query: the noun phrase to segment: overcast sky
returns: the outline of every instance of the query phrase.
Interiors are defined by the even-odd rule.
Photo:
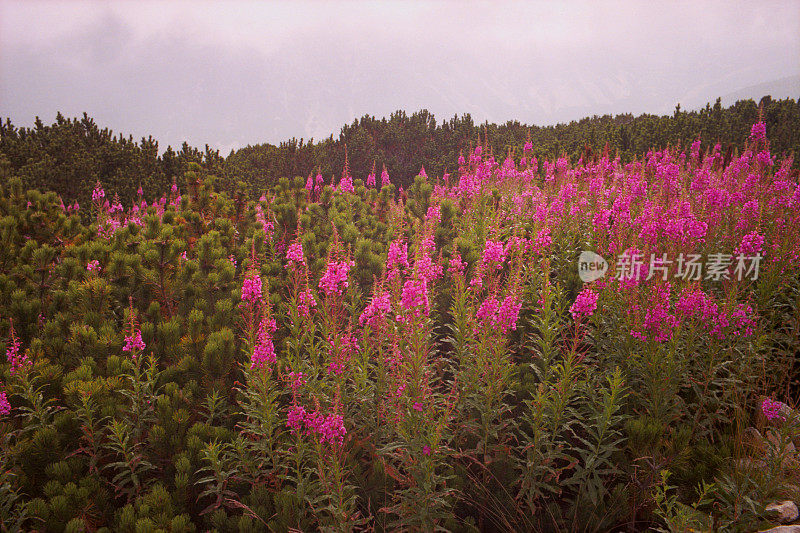
[[[289,138],[338,136],[341,125],[365,114],[383,117],[398,109],[432,111],[439,121],[469,112],[477,122],[517,120],[544,126],[596,114],[631,112],[670,113],[678,102],[685,108],[697,108],[721,95],[727,104],[745,97],[800,97],[800,2],[636,2],[290,2],[107,2],[0,0],[0,117],[10,117],[16,125],[31,125],[36,115],[49,124],[58,110],[70,117],[87,112],[102,126],[139,138],[152,133],[163,149],[186,141],[201,148],[206,142],[226,155],[231,148]]]

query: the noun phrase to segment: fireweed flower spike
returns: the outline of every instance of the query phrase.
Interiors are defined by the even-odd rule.
[[[29,358],[27,353],[20,354],[20,348],[21,344],[15,333],[12,321],[9,342],[6,352],[6,356],[7,360],[10,364],[10,373],[13,375],[24,370],[33,364]]]
[[[574,320],[580,320],[581,318],[593,316],[591,315],[596,311],[599,295],[590,288],[586,286],[579,294],[570,309],[570,312]]]
[[[138,358],[139,353],[143,352],[146,346],[142,338],[136,319],[135,311],[133,305],[133,298],[129,298],[129,314],[128,335],[125,336],[125,344],[122,349],[125,352],[129,352],[134,361]]]
[[[99,205],[104,201],[105,195],[104,189],[98,180],[94,189],[92,193],[92,201]]]
[[[257,341],[251,357],[251,368],[254,369],[267,367],[277,362],[272,336],[277,328],[274,319],[267,319],[265,316],[261,321],[257,336]]]
[[[778,418],[782,418],[780,414],[781,409],[783,405],[781,402],[773,400],[769,398],[765,398],[762,403],[762,411],[767,420],[773,420]]]
[[[287,247],[286,255],[290,265],[304,265],[305,261],[303,249],[301,242],[294,242]]]
[[[242,301],[254,305],[262,300],[262,281],[259,275],[255,273],[250,273],[245,279],[242,288]]]
[[[0,415],[6,416],[6,415],[10,414],[11,410],[11,406],[7,398],[6,392],[2,391],[0,394]]]
[[[355,263],[352,261],[337,261],[331,260],[328,264],[326,270],[319,283],[319,288],[324,292],[326,296],[336,295],[341,296],[343,290],[348,288],[349,284],[347,277],[350,269]]]
[[[145,349],[145,344],[142,339],[141,332],[137,330],[131,335],[125,337],[125,344],[122,350],[128,352],[133,352],[135,357],[136,351],[141,351]]]

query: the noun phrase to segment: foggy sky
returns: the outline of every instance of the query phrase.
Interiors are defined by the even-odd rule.
[[[543,3],[378,2],[57,2],[0,0],[0,117],[9,117],[17,125],[31,125],[37,115],[50,124],[59,110],[66,116],[80,116],[86,110],[100,125],[136,137],[153,134],[162,149],[187,141],[198,148],[207,143],[226,155],[231,148],[286,139],[337,137],[341,125],[365,114],[384,117],[396,110],[428,109],[440,121],[468,112],[476,122],[509,120],[544,125],[608,113],[671,113],[677,103],[690,110],[722,96],[725,104],[746,97],[800,97],[800,2],[672,2],[656,5],[644,1]]]

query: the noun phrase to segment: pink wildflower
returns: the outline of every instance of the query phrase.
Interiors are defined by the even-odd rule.
[[[386,265],[387,271],[390,270],[409,265],[408,258],[408,245],[401,240],[397,241],[390,242]]]
[[[547,250],[551,246],[552,242],[551,232],[550,228],[544,228],[538,232],[535,239],[531,244],[532,251],[536,254],[541,254]]]
[[[288,375],[290,386],[294,394],[296,395],[299,389],[307,383],[304,372],[297,372],[291,371]]]
[[[86,268],[88,271],[92,271],[99,270],[100,268],[100,264],[98,260],[93,260],[88,262]]]
[[[765,240],[764,236],[755,231],[744,236],[741,242],[735,252],[736,255],[741,254],[745,256],[754,256],[758,253],[760,253]]]
[[[426,220],[436,220],[437,222],[441,222],[441,207],[439,204],[434,206],[430,206],[427,211],[426,216]]]
[[[306,290],[299,294],[299,303],[298,307],[301,316],[306,317],[310,317],[310,310],[315,307],[316,307],[317,303],[315,298],[309,287]]]
[[[92,193],[92,198],[93,202],[100,203],[105,197],[105,193],[99,181],[98,181]]]
[[[502,264],[505,260],[506,256],[505,247],[501,241],[497,241],[487,240],[483,254],[483,263],[487,265],[496,264],[496,268],[501,268]]]
[[[479,308],[476,314],[477,319],[485,324],[494,324],[499,306],[497,299],[493,297],[485,299]]]
[[[427,289],[427,282],[424,280],[407,280],[404,285],[401,298],[401,305],[405,310],[413,313],[417,317],[423,315],[428,316],[430,310]]]
[[[15,335],[14,330],[12,326],[11,333],[11,337],[9,345],[6,352],[7,359],[10,364],[10,373],[13,375],[28,366],[32,365],[32,361],[28,358],[28,354],[24,353],[20,355],[19,350],[21,344]]]
[[[141,335],[141,331],[137,330],[131,335],[125,337],[125,345],[121,350],[128,352],[132,352],[134,359],[135,359],[137,353],[144,350],[146,346],[142,339]]]
[[[764,122],[757,122],[751,127],[751,131],[750,138],[757,141],[766,139],[766,126]]]
[[[243,283],[241,297],[243,301],[254,305],[262,299],[262,281],[258,274],[251,274],[246,277]]]
[[[352,178],[349,174],[344,176],[341,180],[339,184],[339,191],[343,193],[346,192],[355,193],[355,191],[352,180]]]
[[[570,312],[575,320],[579,320],[583,317],[588,317],[592,316],[597,307],[599,295],[590,288],[586,286],[579,294],[573,304],[570,308]]]
[[[783,405],[782,402],[776,401],[766,397],[762,403],[762,411],[767,420],[772,420],[780,417],[780,411]]]
[[[383,293],[373,297],[372,300],[359,317],[359,322],[362,327],[366,324],[373,328],[377,327],[391,310],[391,303],[389,293]]]
[[[330,296],[334,294],[341,295],[344,289],[348,288],[349,284],[347,277],[350,269],[355,263],[352,261],[329,261],[326,271],[320,280],[319,284],[319,288],[324,291],[326,296]]]
[[[276,329],[276,325],[274,320],[267,320],[265,317],[260,323],[257,335],[257,340],[251,358],[251,369],[258,368],[262,368],[266,365],[273,364],[277,361],[276,357],[275,350],[272,338],[272,334]]]
[[[288,427],[297,432],[300,432],[305,421],[307,416],[306,410],[302,406],[296,405],[288,410],[287,417],[287,427]]]
[[[288,246],[286,254],[287,258],[290,262],[290,264],[295,263],[299,265],[301,264],[305,264],[304,254],[302,244],[299,242],[294,242]]]
[[[466,266],[466,262],[463,261],[460,255],[457,251],[450,260],[450,265],[448,271],[453,274],[460,273],[458,274],[463,274],[465,270]]]
[[[7,398],[6,392],[0,392],[0,415],[6,415],[10,414],[11,410],[11,406]]]
[[[497,312],[497,317],[494,324],[499,328],[501,332],[505,333],[510,329],[515,331],[517,326],[517,322],[522,305],[518,298],[512,295],[508,295],[502,302]]]
[[[329,414],[319,428],[320,438],[321,443],[330,442],[328,443],[342,445],[347,432],[344,426],[342,415],[333,414]]]

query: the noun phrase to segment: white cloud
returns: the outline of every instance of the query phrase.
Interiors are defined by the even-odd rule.
[[[757,3],[677,2],[655,5],[638,1],[553,3],[549,2],[279,2],[12,2],[0,0],[0,116],[10,116],[15,123],[30,124],[37,113],[48,121],[58,109],[72,116],[86,110],[102,124],[140,136],[152,133],[163,144],[209,144],[222,148],[295,137],[325,137],[362,114],[387,115],[394,110],[427,108],[441,120],[468,111],[478,120],[550,123],[608,112],[669,112],[679,100],[687,108],[749,86],[800,73],[800,2]]]

